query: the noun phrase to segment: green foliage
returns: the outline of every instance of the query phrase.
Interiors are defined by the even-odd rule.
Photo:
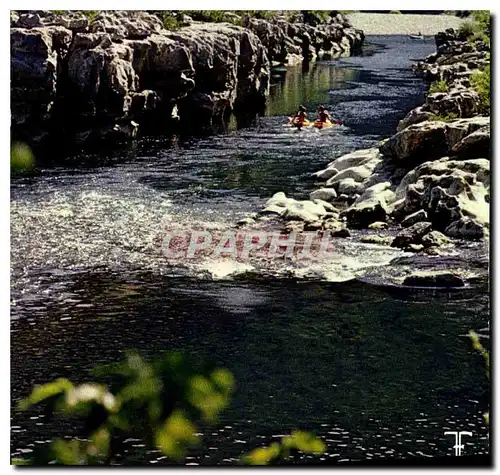
[[[10,159],[11,169],[12,174],[18,174],[30,171],[34,168],[35,163],[33,154],[29,146],[25,144],[21,143],[14,143],[11,148],[11,155]]]
[[[313,435],[309,433],[301,431],[294,431],[291,435],[283,438],[280,443],[275,442],[268,447],[263,447],[255,449],[244,457],[242,461],[247,465],[275,465],[285,462],[290,456],[298,451],[305,453],[319,454],[324,452],[326,448],[324,443]]]
[[[471,37],[474,33],[476,28],[475,23],[469,20],[462,22],[460,26],[458,31],[459,35],[467,38]]]
[[[60,413],[69,416],[83,416],[85,421],[82,436],[85,440],[55,440],[51,446],[49,453],[37,457],[32,461],[37,465],[52,462],[65,465],[90,465],[108,463],[116,457],[112,447],[132,434],[140,435],[151,448],[157,448],[174,460],[183,459],[188,449],[198,443],[196,421],[216,423],[220,412],[227,407],[234,388],[234,378],[230,372],[210,364],[192,365],[179,353],[173,352],[150,364],[137,354],[129,354],[124,362],[97,368],[94,374],[108,381],[109,386],[99,383],[88,383],[75,386],[68,380],[62,379],[35,387],[29,396],[20,402],[19,409],[25,410],[34,405],[43,405],[48,416]]]
[[[472,16],[477,23],[479,27],[480,28],[485,31],[489,34],[490,32],[491,18],[491,14],[489,10],[477,10],[472,12]]]
[[[473,87],[479,95],[480,100],[479,109],[479,113],[487,115],[490,113],[491,99],[490,95],[491,89],[490,65],[487,65],[484,70],[480,70],[476,71],[472,74],[470,79]]]
[[[471,330],[469,332],[469,336],[472,342],[473,348],[479,352],[483,356],[485,363],[485,369],[486,375],[489,380],[490,376],[490,356],[489,352],[485,349],[481,343],[478,334]],[[485,421],[489,426],[489,411],[483,414]]]
[[[445,80],[440,80],[432,83],[429,89],[430,94],[438,92],[448,92],[448,85]]]
[[[212,10],[184,10],[170,11],[156,11],[154,12],[162,21],[165,28],[174,31],[183,26],[182,16],[186,15],[190,17],[195,21],[214,23],[226,22],[238,25],[242,25],[244,16],[248,14],[251,18],[270,19],[275,16],[278,12],[269,10],[242,10],[234,11]]]
[[[171,31],[175,31],[181,27],[182,26],[182,22],[178,16],[173,14],[171,11],[164,11],[160,16],[161,19],[163,23],[164,28]]]
[[[66,379],[60,379],[34,388],[29,396],[19,403],[18,410],[26,410],[34,406],[42,406],[48,418],[58,414],[83,417],[84,422],[81,436],[74,440],[59,438],[53,441],[49,448],[36,450],[31,460],[15,459],[14,464],[105,465],[114,462],[124,440],[130,437],[140,437],[148,450],[157,449],[173,461],[181,461],[190,449],[199,443],[197,423],[216,424],[219,415],[228,405],[235,388],[234,376],[228,371],[206,362],[195,364],[190,362],[179,352],[170,352],[152,362],[147,362],[140,355],[133,353],[127,355],[124,362],[99,367],[94,370],[94,376],[102,381],[98,383],[89,383],[74,385]],[[283,439],[281,444],[272,445],[271,452],[259,448],[244,458],[247,464],[278,463],[297,451],[319,453],[325,450],[324,444],[309,433],[298,431]]]
[[[390,14],[401,14],[401,11],[397,10],[394,10],[390,11]]]
[[[303,13],[308,13],[316,16],[323,22],[327,21],[330,17],[331,15],[331,11],[329,10],[316,10],[314,11],[303,11]]]
[[[491,27],[491,16],[489,11],[478,10],[472,12],[470,16],[471,16],[473,20],[467,20],[460,25],[459,34],[463,37],[468,39],[472,43],[479,41],[483,41],[490,47]]]
[[[468,334],[472,342],[473,349],[477,350],[482,356],[484,358],[486,375],[489,379],[490,375],[490,357],[489,352],[485,349],[481,343],[478,335],[474,331],[470,330]]]
[[[452,113],[445,115],[441,115],[431,114],[429,120],[434,121],[447,122],[451,122],[459,118],[458,114],[454,113]]]

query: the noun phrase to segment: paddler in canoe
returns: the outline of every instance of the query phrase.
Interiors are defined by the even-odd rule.
[[[297,113],[291,120],[292,125],[293,125],[299,128],[299,129],[304,126],[308,126],[310,123],[307,118],[307,109],[302,105],[301,104]]]
[[[328,112],[322,104],[318,108],[318,117],[316,121],[314,122],[313,126],[319,128],[327,127],[331,126],[335,123],[338,123],[338,121],[335,121]]]

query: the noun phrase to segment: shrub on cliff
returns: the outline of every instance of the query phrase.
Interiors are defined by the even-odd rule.
[[[478,10],[473,12],[471,15],[473,21],[468,20],[461,24],[459,30],[459,35],[464,38],[467,38],[470,42],[474,43],[478,41],[484,41],[488,46],[490,45],[491,29],[491,17],[489,11]]]
[[[479,110],[481,114],[490,114],[490,89],[491,85],[490,80],[490,65],[487,65],[484,70],[480,71],[476,71],[472,74],[471,78],[471,82],[473,87],[479,95],[480,99]]]
[[[462,37],[468,38],[473,35],[475,30],[475,26],[473,22],[471,21],[465,21],[460,25],[458,33]]]
[[[429,89],[429,93],[432,94],[438,92],[448,92],[448,86],[445,80],[440,80],[433,83],[432,83]]]

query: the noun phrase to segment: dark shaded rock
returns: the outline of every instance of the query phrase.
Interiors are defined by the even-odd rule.
[[[355,204],[340,214],[341,218],[345,217],[349,227],[360,229],[367,228],[372,223],[378,221],[385,221],[387,216],[387,211],[380,201],[372,200],[374,201],[363,201],[358,204]]]
[[[457,275],[450,273],[438,273],[434,274],[428,273],[430,274],[417,274],[406,277],[402,285],[408,286],[423,287],[461,287],[465,286],[465,280],[461,277]]]
[[[405,248],[412,244],[421,244],[422,238],[424,235],[431,231],[433,225],[429,222],[418,222],[407,228],[399,232],[397,236],[394,239],[391,245],[393,247]]]
[[[427,213],[423,210],[419,210],[414,213],[407,216],[401,223],[402,226],[406,228],[409,227],[418,222],[425,221],[427,221]]]
[[[475,220],[471,218],[461,218],[451,223],[445,230],[444,233],[448,236],[456,238],[465,239],[475,240],[484,238],[485,233],[485,229],[484,225]]]
[[[490,126],[484,127],[466,136],[459,142],[454,145],[451,151],[452,156],[463,159],[484,158],[489,158],[491,154]]]

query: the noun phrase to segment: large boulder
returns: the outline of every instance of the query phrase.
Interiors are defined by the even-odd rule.
[[[417,167],[405,176],[396,190],[395,202],[393,207],[392,216],[399,221],[404,220],[407,216],[424,210],[435,229],[442,231],[448,235],[452,235],[449,231],[455,228],[448,228],[454,221],[459,221],[463,218],[470,218],[484,226],[489,224],[489,192],[490,180],[489,161],[485,159],[461,160],[452,160],[446,158],[439,160],[425,163]]]
[[[428,95],[423,110],[439,116],[446,116],[455,115],[462,118],[469,118],[478,113],[480,100],[477,92],[471,89],[457,89],[446,93],[442,93],[440,92]]]
[[[337,194],[334,188],[321,188],[319,189],[314,191],[310,194],[310,198],[311,200],[318,199],[323,200],[327,202],[330,202],[334,200],[337,196]]]
[[[408,168],[412,168],[416,163],[431,160],[445,156],[448,151],[446,135],[447,127],[445,123],[434,121],[427,121],[409,126],[394,135],[386,142],[380,146],[380,152],[384,155],[397,160]]]
[[[489,158],[491,154],[490,126],[485,126],[466,136],[452,147],[451,152],[451,156],[463,159],[470,159],[484,157]]]
[[[329,212],[326,208],[330,207],[329,203],[323,203],[318,198],[314,201],[304,200],[296,200],[292,198],[287,198],[284,192],[278,192],[266,201],[262,214],[275,214],[284,218],[288,221],[298,221],[308,223],[314,223],[322,220],[322,218],[327,216],[328,213],[332,214],[331,209],[336,209],[332,207]]]
[[[485,224],[471,218],[461,218],[455,221],[454,221],[446,228],[445,233],[448,236],[460,239],[475,240],[481,239],[485,236],[486,232],[485,228]]]
[[[387,211],[380,201],[372,200],[368,200],[353,205],[340,214],[341,218],[345,218],[349,227],[361,229],[368,228],[368,226],[374,222],[381,221],[385,221],[387,215]]]
[[[427,233],[431,231],[433,225],[429,222],[418,222],[413,225],[400,231],[396,237],[393,240],[391,244],[392,247],[406,248],[413,244],[422,244],[422,239]]]
[[[411,110],[399,123],[397,129],[398,131],[402,131],[409,126],[412,125],[430,120],[432,117],[432,113],[424,109],[423,106],[420,106]]]
[[[433,160],[449,155],[455,145],[468,135],[481,128],[489,126],[489,117],[475,117],[468,119],[459,119],[448,123],[439,121],[427,121],[409,126],[400,131],[380,146],[380,151],[383,155],[393,158],[403,167],[409,169],[418,164],[426,161]]]

